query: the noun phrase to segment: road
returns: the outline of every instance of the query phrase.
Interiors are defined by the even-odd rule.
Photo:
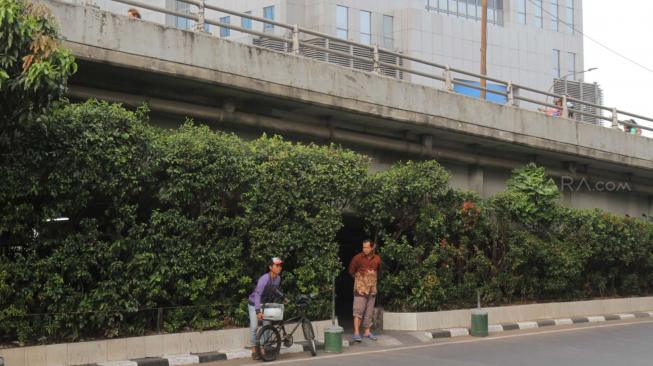
[[[540,330],[528,332],[519,331],[500,334],[483,339],[467,337],[443,342],[382,349],[350,347],[347,353],[337,355],[320,353],[318,357],[310,358],[306,354],[281,356],[280,360],[266,365],[280,364],[292,366],[308,365],[315,366],[340,366],[348,364],[359,366],[389,366],[393,365],[420,366],[495,366],[583,365],[602,366],[625,365],[653,365],[653,320],[642,321]],[[238,364],[253,364],[249,361]]]

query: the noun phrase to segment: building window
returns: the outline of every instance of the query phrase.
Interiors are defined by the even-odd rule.
[[[561,76],[560,63],[560,50],[557,49],[553,49],[553,54],[552,52],[553,58],[552,57],[553,71],[553,77],[556,78],[560,78]]]
[[[457,6],[458,0],[449,0],[448,3],[448,13],[455,15],[457,14]]]
[[[274,6],[263,7],[263,12],[264,18],[270,20],[274,20],[275,16],[274,15]],[[268,23],[264,23],[264,28],[263,26],[264,31],[272,31],[274,28],[273,24]]]
[[[568,33],[573,34],[574,32],[574,5],[573,0],[566,0],[566,21]]]
[[[343,39],[348,39],[348,8],[343,6],[337,5],[336,16],[336,36]]]
[[[438,10],[442,12],[448,12],[448,4],[447,6],[448,0],[437,0],[438,6]]]
[[[559,30],[558,26],[559,22],[558,7],[558,0],[551,0],[551,26],[552,30],[557,31]]]
[[[252,29],[252,20],[249,18],[241,17],[241,27],[244,28],[248,29]],[[252,14],[252,11],[248,11],[244,13],[250,15]]]
[[[522,24],[526,24],[526,1],[528,0],[517,0],[517,23]]]
[[[394,49],[394,44],[393,39],[394,33],[393,20],[393,16],[383,15],[383,47],[387,49]]]
[[[476,5],[475,1],[468,1],[467,4],[467,17],[471,19],[477,19],[481,15]]]
[[[220,27],[220,37],[229,37],[230,35],[230,29],[225,27]],[[226,17],[221,17],[219,18],[219,22],[225,24],[230,24],[230,16],[224,16]]]
[[[183,13],[189,13],[190,9],[190,4],[179,1],[175,1],[175,7],[176,11]],[[189,29],[189,21],[187,18],[181,17],[175,17],[175,24],[177,28],[185,29]]]
[[[371,13],[368,11],[360,11],[360,42],[364,44],[371,45]]]
[[[568,64],[567,71],[568,74],[572,81],[573,80],[577,80],[575,79],[576,71],[576,54],[571,52],[568,52],[567,59]]]
[[[503,23],[503,0],[488,0],[488,22],[493,24],[502,25]],[[479,21],[482,17],[482,8],[480,0],[476,0],[477,6],[480,10],[477,12]],[[466,0],[471,1],[473,0]],[[464,1],[460,0],[458,1]]]
[[[465,1],[458,1],[457,8],[457,12],[458,16],[463,17],[467,17],[467,2]]]
[[[482,16],[482,0],[427,0],[426,7],[429,10],[433,10],[442,13],[477,20],[481,20]],[[503,4],[504,0],[488,0],[488,22],[499,25],[503,25]]]
[[[495,16],[494,1],[492,0],[488,0],[487,18],[489,23],[494,23],[495,21]]]
[[[542,28],[543,28],[543,7],[542,0],[534,0],[534,8],[535,6],[534,13],[535,23],[537,27]]]

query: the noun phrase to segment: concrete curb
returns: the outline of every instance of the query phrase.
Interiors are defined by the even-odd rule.
[[[550,326],[566,325],[584,323],[594,323],[618,320],[653,317],[653,312],[634,312],[636,313],[614,314],[605,315],[554,319],[546,319],[534,321],[529,321],[512,323],[494,324],[488,326],[489,333],[495,333],[513,330],[532,329],[540,328]],[[471,333],[469,328],[449,328],[445,329],[438,329],[426,332],[426,336],[430,338],[447,338],[454,337],[467,336]]]
[[[252,357],[250,349],[239,349],[236,350],[175,355],[168,355],[161,357],[151,357],[128,360],[106,362],[81,365],[79,366],[177,366],[230,360],[248,358]],[[307,341],[302,341],[294,344],[289,348],[282,347],[279,354],[300,353],[310,351]],[[324,350],[324,342],[316,340],[316,350]],[[349,347],[349,342],[343,339],[343,347]]]
[[[241,349],[237,350],[233,350],[214,352],[198,353],[194,354],[168,355],[161,357],[153,357],[141,358],[130,360],[117,361],[98,363],[87,364],[82,366],[177,366],[203,363],[247,358],[251,357],[251,351],[248,349]],[[289,348],[282,347],[279,354],[300,353],[308,350],[307,346],[300,344],[295,344]]]

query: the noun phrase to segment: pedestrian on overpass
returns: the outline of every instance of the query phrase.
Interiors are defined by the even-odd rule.
[[[353,257],[350,263],[348,270],[349,274],[354,278],[354,291],[353,312],[354,330],[353,341],[360,342],[365,338],[372,340],[377,340],[377,337],[371,331],[372,321],[377,289],[378,274],[381,266],[381,260],[379,255],[375,253],[375,245],[371,240],[367,239],[362,242],[362,252]],[[360,334],[360,329],[361,323],[364,329],[363,337]]]
[[[141,19],[141,16],[138,10],[134,8],[130,8],[127,13],[128,17],[130,18],[137,19]]]

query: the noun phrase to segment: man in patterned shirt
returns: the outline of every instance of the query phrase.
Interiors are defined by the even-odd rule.
[[[354,300],[353,304],[354,330],[353,341],[357,342],[361,342],[364,337],[374,341],[378,338],[370,331],[377,289],[377,284],[378,274],[381,264],[380,256],[374,253],[374,245],[371,240],[364,240],[362,244],[362,252],[354,256],[349,266],[348,272],[354,279]],[[364,329],[363,337],[360,336],[360,329],[361,321]]]

